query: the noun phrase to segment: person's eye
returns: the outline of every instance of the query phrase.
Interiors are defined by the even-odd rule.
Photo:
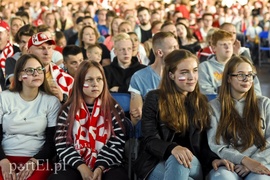
[[[34,70],[33,68],[30,68],[25,70],[27,74],[28,73],[31,74],[35,71]]]
[[[94,80],[91,78],[84,80],[87,82],[92,82]]]
[[[101,77],[99,78],[97,78],[97,82],[99,82],[103,80]]]
[[[39,72],[43,72],[44,69],[40,67],[40,68],[35,69]]]
[[[244,74],[239,74],[237,75],[244,78],[246,75]]]

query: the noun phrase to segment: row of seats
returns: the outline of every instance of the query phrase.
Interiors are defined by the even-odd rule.
[[[259,36],[258,53],[258,63],[260,68],[263,63],[270,63],[267,60],[268,54],[270,54],[270,44],[269,39],[268,35],[269,37],[269,32],[267,31],[263,31],[257,36]],[[249,47],[248,43],[245,43],[245,45],[248,49]],[[266,58],[265,60],[262,58]]]

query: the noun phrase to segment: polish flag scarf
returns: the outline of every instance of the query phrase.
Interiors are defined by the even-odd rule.
[[[5,66],[6,58],[11,57],[13,56],[14,52],[14,50],[12,45],[9,41],[7,44],[0,55],[0,66],[2,69],[5,76]]]
[[[63,94],[64,93],[67,94],[68,96],[73,85],[74,80],[73,77],[68,74],[63,70],[56,65],[52,64],[50,64],[50,71],[52,75],[53,79],[55,79]]]
[[[84,103],[81,108],[76,114],[73,128],[74,146],[77,151],[85,161],[86,165],[92,169],[94,169],[94,167],[98,154],[102,147],[106,144],[107,138],[107,131],[105,128],[105,120],[101,113],[101,100],[97,98],[94,103],[94,105],[91,116],[86,105]]]

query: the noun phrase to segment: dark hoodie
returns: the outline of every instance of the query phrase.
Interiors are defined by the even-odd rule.
[[[110,65],[104,67],[104,69],[108,85],[109,89],[110,89],[115,86],[119,86],[119,88],[118,92],[124,93],[128,93],[128,90],[131,78],[134,73],[139,70],[145,67],[147,67],[146,66],[139,63],[137,57],[132,57],[131,64],[128,68],[124,69],[118,65],[118,61],[117,57],[115,57]]]

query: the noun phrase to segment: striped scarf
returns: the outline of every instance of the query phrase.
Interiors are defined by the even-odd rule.
[[[14,50],[12,45],[9,41],[7,44],[0,55],[0,66],[2,69],[5,76],[5,66],[6,58],[11,57],[13,56],[14,52]]]
[[[102,116],[100,106],[101,108],[101,101],[100,99],[96,99],[94,103],[94,105],[91,116],[85,104],[84,103],[82,107],[81,108],[76,114],[73,129],[74,146],[77,151],[81,156],[87,165],[92,169],[94,169],[95,164],[98,154],[102,147],[106,144],[107,138],[107,131],[105,128],[105,123],[104,116]]]

